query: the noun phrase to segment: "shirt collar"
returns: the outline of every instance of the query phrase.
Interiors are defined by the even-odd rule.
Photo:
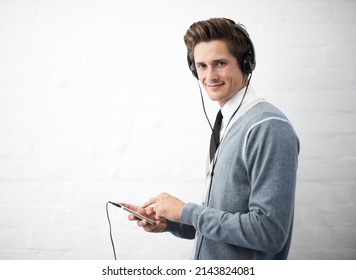
[[[236,109],[239,107],[244,95],[246,88],[247,87],[244,87],[234,95],[231,99],[227,101],[221,109],[222,114],[223,116],[223,120],[229,120],[232,116]],[[246,95],[240,108],[244,106],[253,93],[254,93],[253,90],[250,85],[247,91]]]

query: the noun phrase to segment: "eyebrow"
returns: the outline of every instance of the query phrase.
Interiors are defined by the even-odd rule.
[[[213,63],[213,64],[219,62],[223,61],[224,62],[229,62],[230,60],[225,58],[221,58],[219,59],[215,59],[210,62]],[[206,62],[202,62],[197,61],[195,62],[198,66],[198,64],[207,64]]]

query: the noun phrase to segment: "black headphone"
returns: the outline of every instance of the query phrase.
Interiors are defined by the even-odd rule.
[[[248,41],[250,49],[244,54],[241,65],[241,69],[243,73],[247,74],[251,74],[254,69],[255,69],[256,63],[255,52],[253,43],[248,33],[245,28],[242,24],[234,24],[234,27],[237,32],[243,33],[246,38]],[[188,49],[187,59],[189,68],[195,78],[198,79],[198,75],[194,62],[190,59],[189,55],[189,51]]]

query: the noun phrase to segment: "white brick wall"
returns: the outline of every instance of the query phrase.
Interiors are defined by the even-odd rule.
[[[280,1],[276,0],[224,1],[118,1],[0,1],[0,259],[113,259],[105,211],[105,201],[110,200],[140,203],[162,191],[170,192],[187,201],[199,202],[203,185],[205,158],[208,146],[209,129],[202,112],[197,86],[187,67],[182,37],[191,22],[217,16],[230,17],[245,24],[255,44],[257,55],[257,67],[252,80],[255,89],[283,110],[293,122],[301,140],[300,170],[297,192],[294,238],[290,254],[290,259],[356,259],[356,144],[356,54],[356,1],[338,0]],[[118,257],[122,259],[189,259],[192,242],[178,239],[168,234],[148,235],[126,220],[127,214],[110,206]],[[209,115],[215,115],[216,105],[208,103]]]

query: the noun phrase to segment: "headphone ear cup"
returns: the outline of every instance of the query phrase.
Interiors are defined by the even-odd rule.
[[[238,23],[234,25],[237,32],[244,34],[249,43],[249,47],[250,49],[246,54],[245,52],[243,59],[241,63],[241,70],[246,74],[251,74],[255,68],[256,66],[256,62],[254,46],[252,41],[249,35],[246,30],[246,29],[243,25]]]
[[[252,60],[252,56],[251,52],[248,52],[244,55],[241,67],[243,72],[246,74],[251,74],[255,68],[255,62],[254,64]]]
[[[189,68],[195,78],[198,79],[198,75],[194,64],[192,60],[189,57],[189,52],[187,55],[187,60]]]
[[[194,63],[191,63],[190,68],[190,70],[195,78],[198,79],[198,76]]]

